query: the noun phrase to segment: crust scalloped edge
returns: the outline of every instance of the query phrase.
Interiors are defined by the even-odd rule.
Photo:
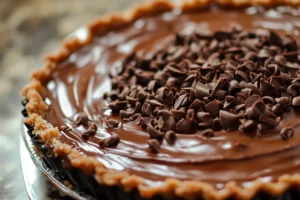
[[[150,198],[156,194],[160,194],[169,197],[181,197],[187,199],[194,199],[198,197],[203,197],[204,199],[221,200],[231,197],[235,197],[242,200],[250,199],[258,193],[262,191],[275,196],[279,195],[292,186],[300,188],[300,174],[290,175],[283,175],[275,182],[264,182],[259,179],[254,181],[246,187],[240,187],[234,182],[228,182],[222,190],[217,190],[210,184],[198,181],[182,181],[175,179],[167,179],[159,186],[147,186],[142,178],[125,171],[115,171],[105,168],[102,163],[98,161],[93,157],[87,156],[77,151],[61,141],[59,137],[60,134],[58,129],[49,125],[43,118],[44,114],[47,112],[48,106],[43,100],[41,95],[43,91],[43,83],[47,82],[56,68],[58,63],[68,58],[74,52],[83,46],[91,42],[94,36],[100,36],[110,31],[127,25],[140,18],[173,10],[175,8],[180,8],[183,12],[191,10],[204,8],[210,3],[214,2],[226,6],[244,6],[258,4],[265,6],[270,6],[279,4],[300,5],[300,0],[197,0],[187,0],[183,2],[176,3],[165,0],[152,0],[147,3],[137,6],[120,14],[113,14],[99,18],[88,26],[88,35],[84,41],[74,37],[63,42],[61,48],[56,52],[45,57],[45,65],[32,74],[30,82],[23,89],[21,93],[28,101],[26,107],[29,117],[24,119],[26,123],[34,127],[33,133],[37,135],[43,142],[52,147],[56,156],[66,156],[70,161],[72,166],[79,169],[86,174],[95,174],[95,179],[101,184],[110,186],[117,185],[122,187],[126,191],[137,189],[142,197]]]

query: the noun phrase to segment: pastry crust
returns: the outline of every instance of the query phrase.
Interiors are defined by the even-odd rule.
[[[137,6],[121,14],[113,14],[100,18],[88,26],[88,34],[86,40],[81,40],[75,37],[63,42],[61,47],[56,53],[45,56],[45,66],[36,71],[32,74],[30,83],[25,86],[21,93],[28,101],[26,107],[29,117],[25,119],[25,123],[34,127],[33,134],[37,135],[43,142],[53,147],[54,156],[66,156],[70,161],[72,166],[80,170],[86,174],[94,174],[97,181],[101,184],[112,186],[117,185],[122,187],[126,192],[137,188],[142,197],[149,198],[157,194],[169,197],[179,197],[187,199],[193,199],[199,197],[206,199],[222,200],[231,197],[235,197],[239,199],[250,199],[258,193],[262,191],[275,196],[281,194],[292,186],[300,187],[300,174],[288,175],[283,175],[275,182],[264,182],[258,179],[254,181],[248,186],[240,187],[234,182],[228,182],[222,190],[217,190],[210,184],[198,181],[182,181],[175,179],[166,179],[164,183],[160,186],[147,186],[142,178],[125,171],[115,171],[105,168],[102,163],[91,157],[81,154],[70,146],[61,142],[59,136],[59,129],[50,126],[42,117],[47,111],[47,105],[43,100],[41,96],[43,89],[42,84],[49,80],[58,63],[66,59],[74,52],[83,46],[91,42],[93,37],[105,34],[109,31],[125,26],[140,18],[173,10],[175,8],[180,8],[183,12],[206,7],[213,0],[187,0],[183,2],[175,3],[165,0],[156,0]],[[215,2],[225,6],[245,6],[255,4],[260,4],[266,6],[271,6],[279,4],[300,5],[300,0],[216,0]]]

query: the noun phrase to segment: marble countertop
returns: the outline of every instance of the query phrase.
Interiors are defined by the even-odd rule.
[[[22,108],[21,103],[22,98],[19,96],[19,92],[23,86],[27,83],[30,73],[43,65],[43,55],[57,49],[61,40],[71,32],[104,14],[108,12],[125,9],[133,4],[142,0],[50,0],[0,0],[0,121],[2,125],[0,127],[0,144],[1,148],[0,155],[0,199],[28,199],[23,180],[20,162],[19,151],[20,129],[22,118],[20,113]],[[50,191],[45,197],[45,199],[60,199],[57,195],[53,196]]]

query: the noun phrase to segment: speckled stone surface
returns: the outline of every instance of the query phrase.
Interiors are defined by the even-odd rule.
[[[47,0],[0,0],[0,120],[1,124],[0,129],[0,200],[11,199],[28,199],[23,181],[19,155],[20,128],[22,119],[20,112],[22,108],[19,93],[20,89],[25,85],[28,80],[30,73],[37,68],[42,66],[43,60],[43,55],[57,49],[61,40],[71,32],[104,14],[113,11],[122,10],[142,0]],[[45,199],[61,199],[53,189],[49,185],[49,191],[45,195]]]

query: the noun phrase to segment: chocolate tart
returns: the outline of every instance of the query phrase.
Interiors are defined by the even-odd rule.
[[[299,8],[300,2],[296,0],[222,0],[216,1],[202,0],[186,1],[180,4],[159,0],[138,6],[126,12],[103,17],[91,24],[82,32],[83,38],[72,37],[65,41],[58,52],[46,56],[44,67],[33,73],[29,84],[22,89],[25,123],[33,142],[48,164],[75,189],[96,198],[113,200],[122,199],[214,199],[218,200],[241,199],[300,199],[300,108],[300,64],[299,43],[300,39]]]

